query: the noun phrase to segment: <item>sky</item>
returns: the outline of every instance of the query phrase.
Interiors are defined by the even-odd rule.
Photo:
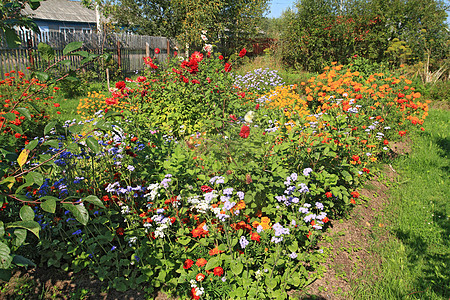
[[[280,17],[283,11],[290,7],[292,8],[293,7],[296,0],[271,0],[270,7],[270,12],[267,16],[267,17],[272,18],[276,18]]]

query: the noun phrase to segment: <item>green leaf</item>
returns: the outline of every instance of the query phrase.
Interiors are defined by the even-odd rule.
[[[51,122],[49,122],[44,128],[44,135],[47,135],[55,126],[57,122],[53,121]]]
[[[12,262],[16,265],[22,267],[28,267],[26,266],[36,267],[36,264],[32,262],[32,261],[27,258],[24,257],[20,255],[14,255]]]
[[[41,209],[47,212],[51,213],[55,213],[56,209],[56,202],[58,199],[54,197],[50,196],[46,196],[41,198],[40,199],[40,200],[47,199],[42,203],[41,204]]]
[[[83,43],[81,42],[70,42],[63,50],[63,55],[66,55],[73,51],[77,50],[82,47]]]
[[[12,124],[8,124],[8,126],[12,128],[15,132],[17,132],[21,134],[23,134],[23,132],[22,128],[16,125]]]
[[[105,208],[104,204],[103,203],[97,196],[93,195],[89,195],[83,199],[83,203],[85,201],[100,207]]]
[[[39,233],[40,227],[39,223],[38,223],[34,221],[17,221],[15,222],[6,224],[6,228],[14,228],[19,227],[17,228],[22,228],[26,229],[30,231],[34,234],[39,238]]]
[[[10,121],[14,121],[16,119],[16,115],[13,113],[9,112],[5,114],[5,118]]]
[[[33,77],[36,77],[40,82],[44,82],[48,80],[49,78],[49,74],[45,72],[40,71],[36,71],[33,73]]]
[[[5,34],[7,45],[11,48],[16,48],[21,45],[21,41],[15,30],[10,28],[5,28],[3,29]]]
[[[31,120],[31,116],[29,110],[26,108],[24,108],[20,107],[15,109],[18,111],[29,120]]]
[[[87,145],[94,153],[98,153],[100,149],[99,146],[98,142],[94,137],[90,136],[86,139],[86,143]]]
[[[49,140],[45,142],[44,141],[43,145],[46,145],[50,146],[54,148],[59,148],[59,141],[57,140]]]
[[[210,270],[218,266],[219,266],[220,260],[221,259],[217,256],[216,256],[212,258],[210,258],[205,267],[205,270]]]
[[[235,262],[235,263],[230,265],[231,269],[232,272],[237,276],[242,272],[243,268],[243,264],[239,261]]]
[[[90,54],[86,51],[79,51],[71,53],[71,55],[79,55],[83,57],[88,57],[89,55]]]
[[[27,231],[24,229],[15,229],[14,232],[14,236],[15,234],[16,238],[14,242],[15,246],[18,247],[22,245],[25,241],[27,235]]]
[[[30,172],[24,177],[28,183],[28,181],[35,183],[39,186],[41,186],[43,183],[43,175],[41,173],[37,172]]]
[[[19,213],[20,217],[23,221],[33,221],[35,216],[35,214],[33,210],[30,206],[25,205],[23,206],[22,206]]]
[[[0,279],[6,282],[8,282],[12,276],[12,272],[11,271],[13,270],[9,269],[0,269]]]
[[[29,142],[25,147],[25,149],[27,149],[31,151],[32,150],[38,145],[39,141],[37,140],[33,140]]]
[[[69,67],[71,63],[71,60],[63,60],[58,63],[64,66]]]
[[[12,257],[10,255],[10,248],[5,244],[1,242],[0,243],[0,269],[6,269],[10,267],[12,261]]]
[[[86,225],[89,219],[89,214],[84,205],[64,204],[63,203],[63,207],[70,211],[74,215],[75,219],[81,223],[81,224]]]

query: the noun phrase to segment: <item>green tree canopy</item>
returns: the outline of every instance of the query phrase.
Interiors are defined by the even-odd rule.
[[[209,36],[215,42],[219,41],[238,47],[243,39],[256,33],[258,26],[268,7],[269,0],[165,0],[113,0],[102,4],[104,11],[117,26],[124,30],[142,34],[171,37],[177,38],[183,44],[200,45],[202,41],[200,36],[202,30],[207,30]]]

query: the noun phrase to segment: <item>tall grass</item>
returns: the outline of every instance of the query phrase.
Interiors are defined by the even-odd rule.
[[[391,191],[389,210],[385,212],[384,220],[388,229],[388,236],[387,241],[377,243],[374,247],[382,259],[381,272],[378,278],[369,286],[361,286],[356,290],[354,299],[450,299],[450,181],[449,177],[450,165],[450,127],[450,115],[448,111],[438,110],[431,110],[426,123],[426,130],[412,137],[413,147],[411,154],[397,160],[394,165],[394,169],[400,174],[398,186]],[[383,240],[381,235],[387,234],[380,230],[375,236],[375,240]]]

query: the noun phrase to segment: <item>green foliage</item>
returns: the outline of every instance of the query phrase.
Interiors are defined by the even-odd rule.
[[[364,57],[376,62],[389,61],[397,66],[406,60],[410,62],[424,59],[424,55],[433,49],[433,55],[439,60],[448,57],[448,28],[445,22],[445,4],[441,1],[428,0],[424,2],[420,1],[393,1],[375,0],[367,2],[356,1],[350,2],[318,1],[302,0],[297,2],[297,12],[288,11],[283,16],[285,24],[283,31],[282,38],[285,42],[283,46],[283,57],[289,63],[299,68],[311,71],[318,71],[329,62],[336,61],[345,65],[353,55]]]

